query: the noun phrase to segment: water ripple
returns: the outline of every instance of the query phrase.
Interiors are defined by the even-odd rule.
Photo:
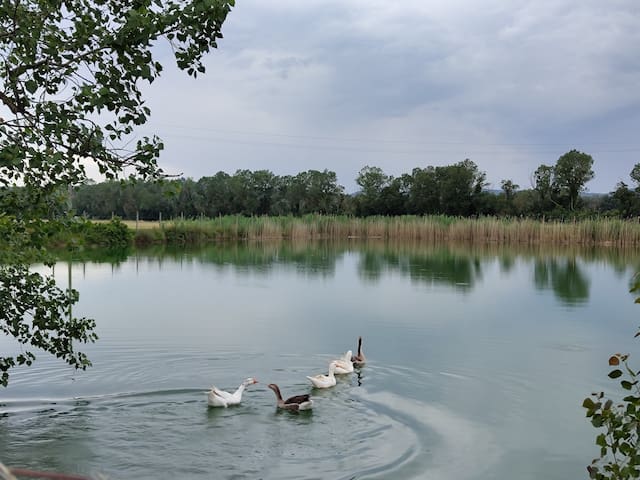
[[[405,398],[389,392],[366,393],[363,402],[374,404],[378,411],[385,411],[388,416],[410,428],[415,437],[415,445],[404,454],[381,469],[362,471],[357,474],[365,476],[360,478],[380,478],[393,473],[393,478],[458,479],[477,477],[479,469],[487,469],[499,459],[501,450],[487,429],[472,421],[461,417],[442,405],[434,405]],[[437,435],[437,441],[427,444],[424,440]]]
[[[231,365],[255,362],[255,358],[195,353],[191,355],[177,354],[155,359],[153,367],[174,365],[161,380],[151,367],[141,368],[127,356],[121,356],[107,367],[98,365],[99,372],[84,380],[86,385],[135,385],[139,388],[59,398],[24,398],[4,400],[0,408],[9,417],[0,417],[0,435],[5,434],[4,446],[11,452],[48,448],[54,440],[61,449],[83,448],[85,469],[104,473],[116,478],[156,478],[158,471],[173,477],[209,478],[214,471],[216,478],[313,479],[438,478],[468,478],[467,469],[487,468],[500,456],[495,441],[480,425],[461,417],[448,408],[426,399],[407,398],[392,392],[397,385],[404,385],[400,390],[418,395],[437,381],[476,381],[462,372],[433,372],[404,366],[370,364],[351,375],[340,376],[335,388],[324,390],[311,389],[302,376],[327,359],[323,356],[286,355],[288,367],[269,367],[258,372],[281,383],[284,393],[310,392],[315,400],[314,411],[299,414],[275,409],[274,394],[261,383],[246,390],[242,406],[225,409],[206,408],[206,387],[182,386],[170,387],[184,382],[188,371],[192,378],[228,377]],[[33,432],[30,437],[18,438],[10,434],[14,429]],[[282,354],[268,361],[269,365],[281,365]],[[64,428],[62,439],[56,431]],[[163,388],[150,388],[158,382]],[[40,386],[37,376],[31,379]]]

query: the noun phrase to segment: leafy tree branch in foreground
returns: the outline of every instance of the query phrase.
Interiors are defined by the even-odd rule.
[[[222,39],[221,27],[234,4],[234,0],[64,0],[9,0],[0,3],[0,195],[1,249],[0,284],[0,331],[15,338],[19,344],[46,351],[79,368],[90,365],[85,355],[74,350],[74,342],[95,341],[94,320],[66,318],[70,305],[77,301],[78,293],[59,290],[53,279],[33,271],[29,264],[48,260],[37,238],[45,228],[42,219],[51,219],[46,203],[52,192],[80,184],[86,177],[84,163],[93,161],[107,178],[116,178],[126,169],[144,178],[155,178],[163,175],[156,161],[164,145],[158,137],[135,139],[136,127],[144,124],[151,113],[142,96],[141,85],[156,80],[164,66],[153,57],[160,48],[171,48],[178,67],[194,77],[205,71],[202,59]],[[11,366],[32,363],[36,355],[30,351],[15,357],[0,357],[1,384],[7,386]],[[17,209],[14,196],[4,194],[18,184],[23,186],[30,200]]]

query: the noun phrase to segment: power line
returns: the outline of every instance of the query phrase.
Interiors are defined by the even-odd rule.
[[[154,124],[167,127],[193,131],[193,130],[211,132],[220,134],[243,135],[250,135],[283,138],[315,140],[342,142],[379,143],[390,144],[423,145],[480,146],[502,146],[506,147],[519,146],[537,146],[544,147],[559,146],[559,147],[573,144],[594,145],[634,145],[630,151],[640,151],[640,146],[626,142],[540,142],[479,142],[457,141],[418,141],[410,139],[355,138],[326,136],[300,135],[267,132],[261,132],[242,130],[229,130],[206,127],[181,125],[165,123],[154,123]],[[203,138],[200,135],[196,138]],[[181,134],[174,134],[177,136]]]
[[[408,150],[404,149],[385,149],[366,147],[358,147],[335,145],[322,145],[287,143],[257,140],[240,140],[211,136],[189,135],[170,133],[160,133],[161,136],[168,137],[181,138],[214,143],[223,143],[256,147],[265,147],[288,148],[315,151],[342,151],[358,153],[401,155],[419,155],[439,153],[451,154],[460,153],[467,156],[475,154],[490,155],[513,155],[518,153],[537,154],[557,154],[559,149],[528,149],[520,151],[502,150],[477,150],[464,143],[452,145],[462,148],[441,149],[425,148]],[[640,147],[624,149],[590,149],[589,153],[595,154],[602,153],[633,153],[640,152]],[[485,144],[486,147],[492,144]]]

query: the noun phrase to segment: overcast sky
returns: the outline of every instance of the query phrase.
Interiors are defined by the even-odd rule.
[[[238,169],[267,169],[281,176],[309,169],[332,169],[348,191],[356,191],[356,173],[365,165],[377,166],[396,177],[417,167],[448,165],[470,157],[486,174],[492,188],[499,188],[501,179],[511,179],[523,188],[531,187],[531,173],[541,164],[554,164],[560,155],[574,148],[593,155],[595,179],[586,186],[590,192],[610,192],[620,180],[630,183],[629,172],[640,159],[640,4],[639,0],[414,0],[238,0],[223,27],[224,38],[206,60],[207,74],[195,80],[168,65],[162,77],[145,91],[153,117],[142,133],[158,133],[167,144],[160,163],[168,171],[196,179],[222,170],[231,173]]]

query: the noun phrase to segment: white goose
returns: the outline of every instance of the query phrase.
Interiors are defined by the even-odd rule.
[[[352,350],[348,350],[341,358],[333,360],[336,364],[335,374],[348,374],[353,372],[354,370],[353,362],[351,361],[352,355]]]
[[[242,399],[242,395],[246,387],[253,384],[258,383],[258,381],[254,378],[251,377],[244,380],[237,390],[232,394],[228,392],[220,390],[213,385],[208,393],[208,405],[212,407],[227,407],[231,405],[239,405]]]
[[[331,362],[329,366],[329,371],[327,375],[319,374],[320,375],[310,376],[305,377],[310,380],[314,387],[319,388],[328,388],[332,387],[336,385],[336,380],[334,375],[336,368],[336,362]]]

